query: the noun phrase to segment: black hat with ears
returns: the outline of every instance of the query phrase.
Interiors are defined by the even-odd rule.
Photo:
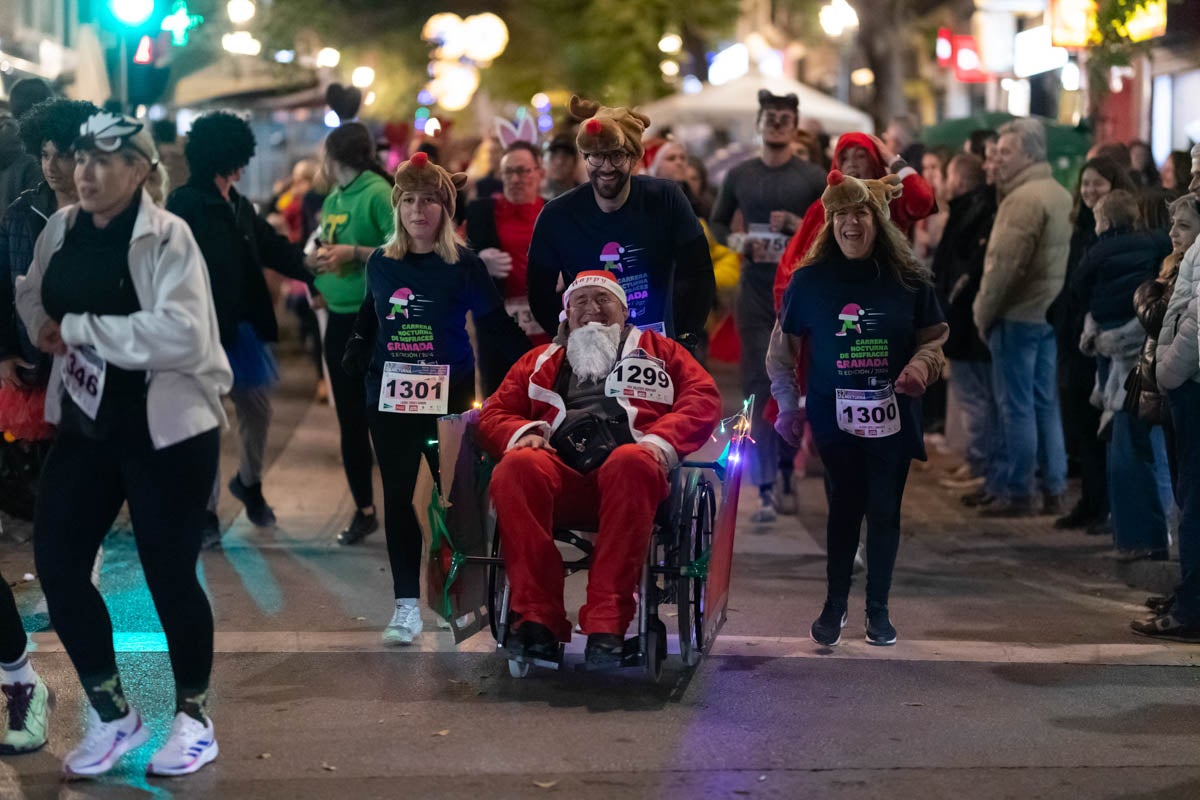
[[[785,95],[776,95],[766,89],[760,89],[758,93],[759,115],[761,116],[762,111],[769,108],[793,111],[799,117],[799,101],[798,96],[794,93],[789,93]]]

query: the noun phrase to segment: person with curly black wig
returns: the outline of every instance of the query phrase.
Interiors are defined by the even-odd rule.
[[[171,194],[166,208],[188,222],[207,263],[223,347],[234,371],[234,383],[230,395],[237,412],[241,459],[238,472],[230,481],[228,490],[245,505],[247,516],[255,526],[273,526],[276,516],[262,494],[263,461],[271,412],[270,392],[279,375],[268,345],[278,340],[278,329],[271,297],[262,271],[268,268],[312,286],[313,274],[305,267],[302,251],[257,216],[253,205],[234,188],[255,152],[256,140],[248,123],[233,113],[218,111],[203,114],[194,123],[184,150],[190,172],[188,183]],[[203,546],[218,547],[221,535],[216,510],[220,491],[219,476],[215,476]]]

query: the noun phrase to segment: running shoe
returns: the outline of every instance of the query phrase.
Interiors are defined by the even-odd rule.
[[[897,637],[896,630],[890,621],[887,606],[882,604],[874,603],[868,603],[866,611],[866,640],[868,644],[879,646],[889,646],[895,644]]]
[[[47,737],[50,692],[39,675],[33,683],[20,683],[0,685],[7,702],[8,726],[0,745],[0,754],[15,754],[33,752],[46,745]]]
[[[1177,619],[1170,611],[1145,621],[1131,621],[1130,626],[1134,633],[1145,636],[1189,643],[1200,642],[1200,624],[1186,624]]]
[[[819,617],[813,622],[810,632],[811,639],[818,644],[829,647],[837,646],[840,642],[842,628],[847,624],[847,609],[845,603],[836,603],[827,600]]]
[[[423,629],[419,604],[407,605],[398,603],[396,607],[392,618],[382,634],[382,639],[385,644],[392,645],[410,644]]]
[[[91,777],[107,773],[123,755],[147,742],[151,736],[138,711],[131,707],[126,716],[110,722],[102,722],[95,710],[89,706],[87,730],[83,739],[64,759],[63,768],[64,775],[68,777]]]
[[[228,485],[231,494],[245,505],[247,517],[256,527],[270,527],[276,525],[276,518],[272,508],[267,503],[263,495],[261,482],[250,485],[242,484],[239,475],[235,474]]]
[[[203,723],[180,711],[175,716],[168,739],[152,758],[147,767],[147,774],[158,776],[177,776],[193,773],[217,758],[219,751],[211,719]]]
[[[771,491],[765,491],[760,493],[760,508],[751,515],[751,522],[755,524],[767,524],[775,522],[777,518],[774,495]]]
[[[366,515],[360,510],[356,510],[353,518],[347,528],[338,535],[338,544],[343,545],[354,545],[370,534],[376,531],[379,526],[377,514]]]

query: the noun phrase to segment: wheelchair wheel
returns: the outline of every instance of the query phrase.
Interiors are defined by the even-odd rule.
[[[508,665],[510,676],[516,679],[521,679],[526,678],[530,670],[530,664],[526,662],[521,662],[514,659],[509,659]]]
[[[666,627],[661,620],[654,618],[648,622],[644,643],[645,670],[647,676],[652,682],[657,683],[661,680],[663,663],[666,657],[667,641]]]
[[[707,562],[713,539],[713,520],[715,516],[715,498],[710,481],[701,480],[685,500],[684,512],[680,522],[678,544],[679,572],[676,578],[676,593],[681,657],[685,665],[695,667],[706,644],[703,637],[706,604]],[[692,568],[691,574],[683,574],[690,564]]]
[[[493,637],[498,644],[502,644],[499,627],[499,619],[504,603],[505,576],[503,566],[490,563],[487,567],[487,579],[488,583],[487,606],[489,625]],[[491,549],[491,558],[500,558],[500,533],[498,529],[493,534],[493,539]]]

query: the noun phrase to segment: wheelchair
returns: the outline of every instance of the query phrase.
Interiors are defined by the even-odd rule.
[[[650,681],[659,682],[668,653],[668,633],[662,606],[674,607],[681,660],[685,667],[695,667],[712,644],[725,617],[743,444],[747,443],[753,397],[738,414],[722,422],[720,433],[729,435],[720,454],[711,460],[684,460],[668,474],[670,493],[658,507],[637,593],[636,632],[626,638],[619,668],[641,668]],[[526,678],[532,667],[559,670],[564,666],[562,643],[555,660],[526,657],[513,639],[514,615],[510,605],[511,588],[504,568],[503,535],[488,500],[486,486],[492,464],[487,456],[471,446],[472,428],[468,422],[461,447],[452,456],[459,461],[458,474],[477,479],[469,491],[460,485],[459,500],[448,508],[461,511],[457,522],[431,505],[430,518],[434,533],[430,561],[431,602],[440,586],[442,596],[434,609],[446,619],[459,642],[487,625],[514,678]],[[569,549],[562,562],[566,577],[589,568],[593,552],[592,530],[560,528],[554,531],[555,540]],[[586,663],[575,668],[587,671]]]

